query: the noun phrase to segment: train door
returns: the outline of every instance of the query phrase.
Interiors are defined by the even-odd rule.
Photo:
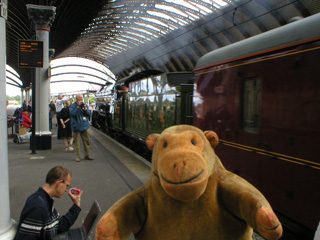
[[[181,87],[181,95],[180,102],[181,100],[180,107],[176,109],[178,109],[178,113],[180,113],[179,119],[180,117],[179,123],[181,124],[185,124],[192,125],[193,121],[193,84],[182,84]]]
[[[262,83],[262,79],[258,77],[253,78],[246,78],[241,81],[242,84],[241,89],[241,104],[240,125],[239,144],[235,144],[234,147],[239,150],[235,150],[242,156],[241,158],[243,162],[237,166],[237,170],[240,175],[248,180],[254,184],[258,187],[261,183],[261,164],[260,160],[261,156],[258,154],[253,154],[254,148],[258,148],[259,145],[263,144],[263,140],[261,134],[261,105]],[[247,152],[240,148],[248,148]]]

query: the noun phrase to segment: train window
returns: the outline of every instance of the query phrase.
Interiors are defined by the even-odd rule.
[[[130,96],[134,96],[133,97],[137,96],[137,82],[131,82],[129,85],[130,92]]]
[[[147,95],[148,91],[148,83],[147,79],[144,79],[140,81],[140,96],[144,96]]]
[[[244,81],[243,90],[243,97],[242,118],[242,125],[243,131],[250,133],[258,133],[259,129],[260,109],[261,85],[261,79],[248,79]]]
[[[162,93],[161,82],[161,76],[155,76],[153,77],[154,85],[156,88],[156,94],[160,94]]]
[[[157,92],[156,93],[157,89],[157,83],[153,77],[149,77],[151,78],[148,78],[148,83],[149,95],[155,95]]]
[[[164,74],[162,75],[161,75],[159,87],[159,94],[167,94],[171,89],[169,85],[168,84],[167,80],[167,76],[168,75]]]
[[[167,84],[163,85],[163,92],[164,94],[168,94],[172,93],[173,88],[171,88],[167,82],[165,83]]]

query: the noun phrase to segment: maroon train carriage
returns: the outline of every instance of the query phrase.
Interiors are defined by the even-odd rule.
[[[320,77],[320,13],[307,18],[297,21],[259,35],[213,51],[203,56],[198,62],[195,70],[196,78],[196,83],[194,95],[194,125],[204,130],[210,129],[216,131],[221,140],[216,150],[227,169],[240,175],[257,187],[267,198],[278,213],[295,222],[302,227],[300,239],[312,239],[320,220]]]

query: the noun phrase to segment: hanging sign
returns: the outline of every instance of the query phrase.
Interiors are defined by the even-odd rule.
[[[19,67],[43,68],[43,43],[42,41],[24,40],[19,40]]]
[[[0,11],[1,17],[5,18],[7,21],[7,16],[8,10],[7,12],[8,8],[8,0],[1,0],[0,3],[0,9],[1,7]]]

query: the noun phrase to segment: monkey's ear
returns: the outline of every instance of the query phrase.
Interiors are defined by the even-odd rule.
[[[146,144],[148,148],[148,149],[152,151],[155,143],[160,135],[161,134],[152,134],[148,136],[146,140]]]
[[[204,134],[210,143],[211,147],[214,148],[216,147],[219,141],[218,135],[213,131],[209,130],[205,131],[204,130]]]

